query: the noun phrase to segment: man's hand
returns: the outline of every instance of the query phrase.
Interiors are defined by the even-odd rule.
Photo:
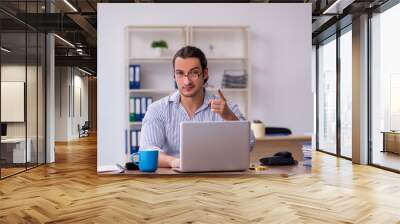
[[[172,160],[171,160],[169,164],[171,168],[179,168],[180,166],[180,159],[174,159]]]
[[[217,113],[225,120],[238,120],[238,119],[235,114],[231,111],[227,104],[226,99],[222,93],[220,89],[218,89],[218,92],[220,99],[213,99],[209,101],[209,103],[211,107],[211,111]]]
[[[166,154],[163,152],[159,151],[158,162],[158,167],[161,168],[179,168],[180,166],[180,160],[172,156],[170,156]]]

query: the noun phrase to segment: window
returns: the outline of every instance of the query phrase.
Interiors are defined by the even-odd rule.
[[[400,33],[398,29],[400,18],[400,5],[397,5],[379,14],[375,14],[371,19],[371,48],[372,67],[371,76],[371,109],[370,114],[372,123],[371,126],[372,150],[371,159],[373,164],[397,170],[400,170],[400,133],[400,65],[399,61],[400,43]]]
[[[336,54],[336,36],[334,36],[320,46],[319,44],[318,53],[318,108],[318,149],[332,153],[336,153],[336,105]]]
[[[337,155],[346,158],[351,159],[352,155],[352,26],[350,24],[338,32],[320,43],[317,51],[318,75],[317,79],[318,83],[317,97],[318,121],[318,142],[317,146],[319,150]]]
[[[345,29],[340,37],[340,123],[340,155],[345,157],[352,158],[352,38],[351,25]]]

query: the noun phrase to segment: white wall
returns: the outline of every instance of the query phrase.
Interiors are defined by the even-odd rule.
[[[79,137],[78,129],[77,128],[78,124],[83,125],[85,121],[88,121],[88,77],[86,76],[81,76],[84,74],[79,71],[75,70],[74,80],[73,84],[74,88],[74,106],[73,110],[75,110],[73,114],[72,125],[71,135],[72,135],[74,139]],[[80,90],[80,93],[78,93],[78,90]],[[79,95],[77,94],[80,94],[80,98],[79,100]],[[79,107],[81,107],[80,109],[79,111]]]
[[[249,26],[251,31],[251,57],[253,77],[252,108],[253,113],[251,119],[260,119],[269,126],[282,126],[289,127],[295,133],[311,133],[313,129],[313,96],[311,90],[311,54],[312,50],[311,23],[311,4],[280,4],[248,3],[240,4],[236,3],[206,4],[115,4],[105,3],[98,5],[98,130],[98,165],[112,165],[125,160],[124,150],[125,146],[125,113],[124,108],[126,97],[125,87],[124,34],[124,28],[129,25],[200,25],[211,26],[234,25]]]
[[[55,141],[68,141],[68,119],[69,115],[68,113],[69,103],[68,88],[70,81],[69,82],[68,67],[56,67],[55,70],[55,109]]]
[[[55,84],[56,88],[55,95],[55,141],[67,141],[79,138],[77,128],[78,124],[83,125],[84,122],[88,120],[88,78],[82,74],[79,70],[69,67],[56,67],[56,71]],[[75,104],[79,104],[77,96],[79,88],[81,91],[81,97],[80,97],[82,108],[82,114],[79,113],[79,108],[77,108]]]

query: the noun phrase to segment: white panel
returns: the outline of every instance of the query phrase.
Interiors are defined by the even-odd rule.
[[[1,82],[1,122],[24,122],[24,82]]]
[[[313,96],[311,90],[311,54],[312,50],[311,11],[311,4],[231,3],[224,3],[152,4],[141,3],[133,4],[126,4],[98,3],[98,80],[98,133],[98,165],[112,165],[125,161],[125,138],[127,102],[126,89],[126,77],[127,71],[125,58],[126,26],[248,26],[251,33],[249,58],[252,63],[252,102],[251,107],[252,115],[251,119],[259,119],[271,126],[287,126],[296,134],[311,133],[313,126]],[[167,74],[161,72],[156,76],[142,78],[143,83],[156,82],[155,87],[162,81],[170,82],[173,86],[172,73]],[[223,66],[217,66],[209,83],[218,86]],[[143,70],[150,69],[160,71],[165,69],[150,67]],[[171,66],[172,72],[172,62],[166,62],[164,66]],[[231,50],[242,54],[241,50],[235,48]],[[155,79],[164,75],[165,79]],[[218,41],[214,50],[219,46]],[[171,51],[168,56],[172,55]]]

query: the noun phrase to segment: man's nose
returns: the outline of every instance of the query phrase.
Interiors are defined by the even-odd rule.
[[[192,83],[191,82],[191,80],[187,77],[189,76],[185,76],[183,79],[185,80],[183,80],[185,85]]]

